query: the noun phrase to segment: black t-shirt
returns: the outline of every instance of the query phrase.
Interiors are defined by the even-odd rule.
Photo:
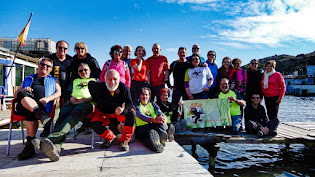
[[[33,92],[32,92],[34,95],[34,100],[37,101],[42,98],[45,97],[45,90],[44,83],[45,77],[43,77],[35,76],[33,81],[31,87],[33,90]]]
[[[191,67],[191,65],[188,61],[184,62],[175,61],[170,65],[170,69],[169,73],[171,74],[173,72],[174,83],[174,87],[177,89],[181,89],[184,90],[184,82],[185,74],[187,70],[187,69]]]

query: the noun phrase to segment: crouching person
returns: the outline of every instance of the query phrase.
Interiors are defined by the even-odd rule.
[[[144,141],[145,146],[154,151],[159,152],[163,152],[166,141],[168,137],[166,130],[168,129],[166,116],[163,114],[158,105],[153,102],[150,102],[151,92],[149,88],[144,87],[140,90],[139,95],[139,102],[135,103],[137,117],[136,120],[136,128],[135,132],[136,138],[140,139],[140,140]]]
[[[61,150],[61,146],[65,141],[67,135],[70,130],[80,121],[86,118],[87,115],[93,111],[93,103],[91,103],[91,95],[88,89],[88,82],[96,80],[93,78],[89,78],[91,71],[88,65],[83,63],[78,66],[78,74],[80,78],[74,80],[73,83],[72,97],[70,99],[61,109],[58,120],[54,128],[54,132],[50,134],[45,138],[41,140],[37,139],[32,140],[33,145],[47,155],[51,161],[59,161],[59,155]]]
[[[124,125],[121,136],[118,140],[120,144],[120,151],[128,151],[129,147],[128,143],[133,135],[136,116],[135,111],[132,109],[133,107],[131,96],[128,87],[120,81],[120,76],[117,70],[111,69],[106,72],[105,77],[105,83],[103,82],[95,83],[97,82],[89,82],[89,89],[93,99],[97,107],[93,115],[91,123],[91,128],[100,136],[105,140],[103,144],[103,148],[109,148],[118,133],[117,127],[121,121]],[[105,128],[109,125],[109,129]]]
[[[269,120],[266,115],[265,108],[260,104],[262,99],[260,95],[254,92],[251,96],[251,104],[246,105],[244,113],[245,123],[245,128],[247,133],[252,134],[257,134],[258,137],[262,137],[268,135],[273,135],[269,132],[275,132],[277,127],[279,124],[279,119],[275,118],[269,121]]]
[[[53,100],[61,96],[61,88],[58,80],[54,77],[49,74],[52,71],[53,63],[49,58],[43,58],[38,65],[38,69],[37,74],[30,75],[25,78],[21,85],[18,89],[14,94],[14,98],[18,100],[17,110],[19,111],[21,115],[26,115],[27,123],[26,127],[27,135],[27,141],[23,150],[17,157],[18,160],[25,160],[30,158],[35,155],[35,150],[33,145],[31,141],[36,138],[36,134],[38,129],[38,120],[41,120],[44,125],[49,122],[50,118],[46,113],[52,112]]]

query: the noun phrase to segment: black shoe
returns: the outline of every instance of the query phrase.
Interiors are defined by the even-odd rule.
[[[115,138],[111,140],[106,140],[102,143],[100,148],[102,149],[106,149],[110,148],[114,140],[117,140]]]
[[[169,143],[170,142],[174,140],[175,126],[173,124],[169,124],[168,130],[167,131]]]
[[[258,131],[257,134],[258,137],[263,137],[264,135],[265,134],[261,131]]]
[[[40,133],[40,137],[46,137],[50,134],[51,120],[49,120],[44,126],[44,128],[41,134]]]
[[[272,137],[273,137],[277,136],[277,132],[275,131],[271,132],[268,134]]]
[[[33,112],[35,116],[38,120],[42,120],[43,125],[46,125],[51,119],[44,111],[38,108],[33,111]]]
[[[149,133],[149,140],[152,147],[152,151],[153,150],[159,153],[163,152],[164,148],[165,147],[161,144],[160,140],[161,142],[159,134],[158,135],[157,131],[153,130],[150,130]],[[167,138],[167,133],[166,135],[166,140]]]
[[[27,140],[27,141],[23,150],[20,154],[17,155],[17,159],[21,161],[22,160],[26,160],[32,158],[35,154],[35,150],[34,146],[31,142],[31,140],[32,140],[36,137],[29,137],[28,135]]]

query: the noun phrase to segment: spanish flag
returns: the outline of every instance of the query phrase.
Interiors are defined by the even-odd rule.
[[[25,46],[25,44],[26,46],[25,41],[27,38],[28,33],[31,20],[33,13],[33,11],[30,16],[29,20],[27,24],[22,31],[18,37],[17,40],[21,42],[21,46]]]

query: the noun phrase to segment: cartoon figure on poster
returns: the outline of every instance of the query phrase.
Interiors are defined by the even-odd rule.
[[[192,103],[190,107],[190,110],[188,114],[188,119],[193,123],[201,125],[204,124],[205,118],[206,115],[202,109],[202,104],[196,103]]]

